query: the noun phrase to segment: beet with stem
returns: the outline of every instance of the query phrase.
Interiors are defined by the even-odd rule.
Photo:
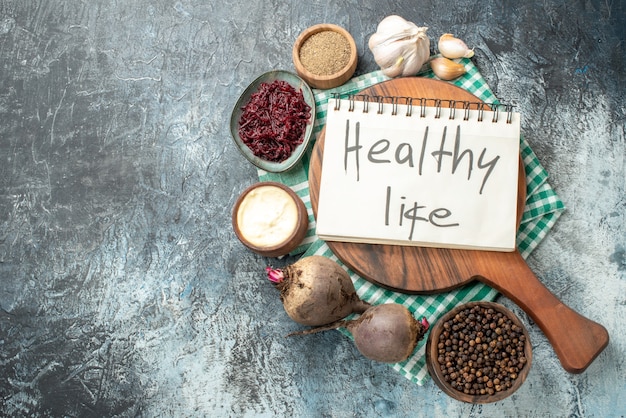
[[[302,258],[296,262],[282,269],[273,269],[267,266],[268,279],[273,282],[280,292],[280,297],[286,312],[291,319],[300,324],[311,326],[319,326],[328,324],[344,318],[353,313],[364,313],[371,305],[358,297],[352,281],[346,271],[336,262],[326,257],[314,255]]]
[[[395,303],[372,306],[356,319],[352,320],[341,320],[331,324],[288,334],[291,335],[305,335],[345,327],[352,335],[357,348],[364,356],[372,360],[388,363],[396,363],[408,359],[428,329],[429,324],[425,317],[418,322],[405,306]]]

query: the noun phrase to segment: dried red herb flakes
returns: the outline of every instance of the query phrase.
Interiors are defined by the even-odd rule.
[[[293,152],[296,147],[303,142],[306,129],[310,116],[311,109],[304,99],[302,91],[295,88],[285,81],[277,80],[270,83],[265,82],[260,84],[258,91],[252,94],[249,101],[242,108],[238,132],[243,143],[257,156],[265,160],[275,162],[281,162],[287,159]]]

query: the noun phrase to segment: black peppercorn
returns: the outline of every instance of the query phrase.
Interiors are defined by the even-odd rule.
[[[525,337],[522,329],[503,313],[496,310],[477,305],[460,311],[449,320],[443,323],[443,330],[437,343],[437,359],[445,381],[453,388],[463,393],[473,395],[491,395],[510,388],[527,361],[524,354]]]

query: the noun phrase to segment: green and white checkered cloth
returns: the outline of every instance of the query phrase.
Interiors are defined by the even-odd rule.
[[[315,220],[312,212],[309,192],[308,173],[311,152],[310,148],[301,163],[287,173],[274,174],[259,170],[259,181],[278,181],[290,186],[303,200],[308,210],[310,225],[307,235],[302,244],[291,254],[314,255],[323,255],[336,261],[346,269],[350,275],[360,298],[372,304],[397,303],[405,305],[417,318],[424,316],[432,325],[444,314],[456,306],[471,301],[494,301],[499,292],[486,285],[478,282],[471,283],[453,291],[430,295],[410,295],[382,288],[365,280],[346,267],[332,252],[326,243],[315,236]],[[553,226],[564,209],[564,205],[547,181],[548,175],[529,145],[522,136],[520,140],[520,148],[525,169],[527,188],[527,199],[520,227],[517,234],[517,246],[524,259],[533,251]],[[338,88],[326,90],[314,90],[316,102],[316,119],[314,127],[314,133],[316,140],[326,121],[327,103],[334,93],[347,97],[375,84],[389,79],[380,70],[354,78]],[[476,67],[469,59],[462,59],[468,72],[451,83],[468,91],[486,103],[496,103],[497,99]],[[425,337],[410,358],[403,362],[390,365],[396,370],[410,380],[420,385],[429,377],[425,362]],[[420,76],[436,78],[431,71]],[[349,335],[346,330],[341,330],[345,335]]]

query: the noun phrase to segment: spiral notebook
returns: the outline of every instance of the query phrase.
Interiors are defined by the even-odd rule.
[[[329,101],[321,176],[316,230],[319,238],[329,241],[403,245],[499,251],[515,250],[519,164],[520,115],[507,105],[491,105],[480,102],[460,102],[426,98],[379,97],[356,95],[345,99],[335,97]]]

